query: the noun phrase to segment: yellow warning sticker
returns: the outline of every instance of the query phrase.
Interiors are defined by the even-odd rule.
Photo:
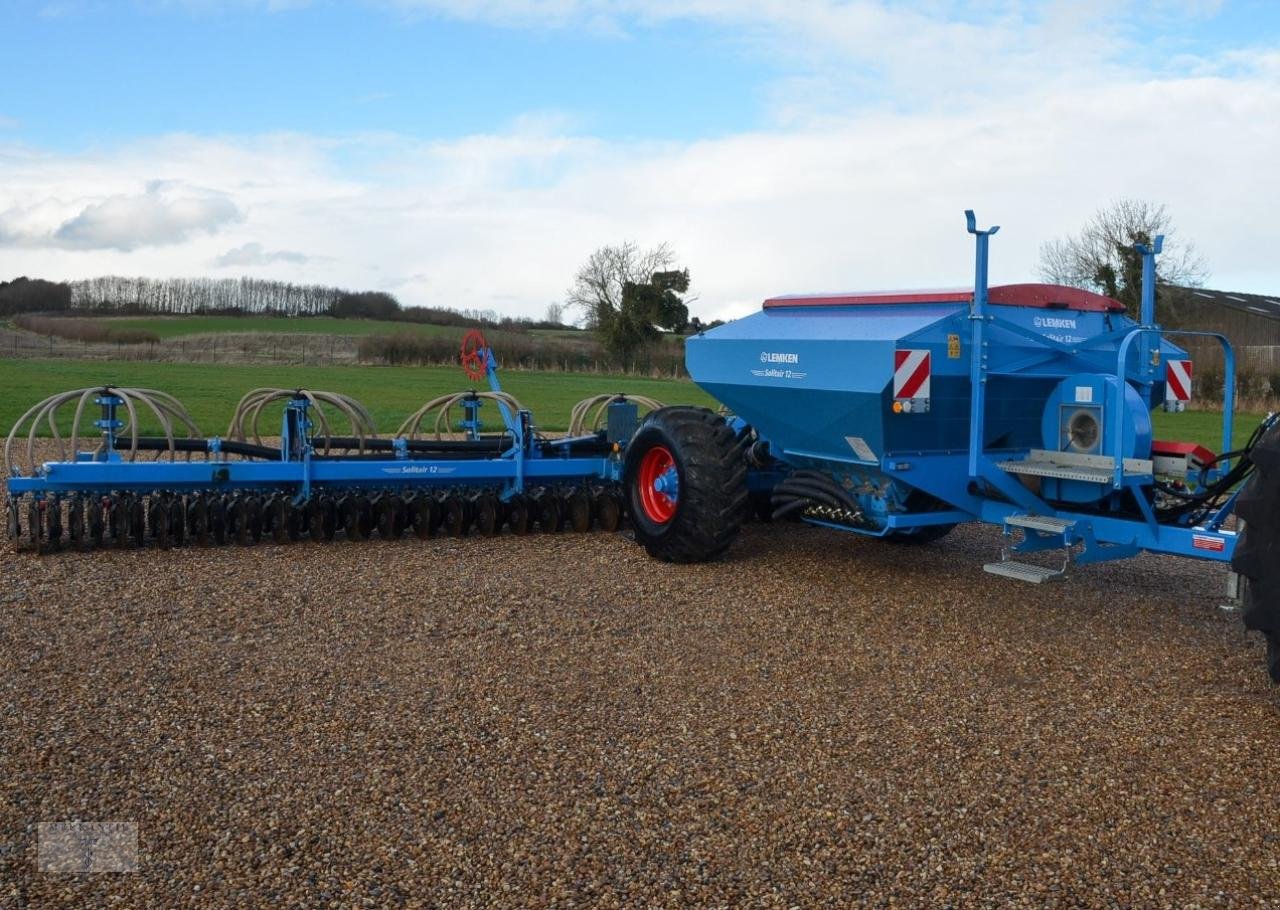
[[[961,346],[959,334],[948,334],[948,358],[953,359],[959,359],[961,355]]]

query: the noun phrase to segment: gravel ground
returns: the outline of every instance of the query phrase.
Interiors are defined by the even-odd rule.
[[[56,555],[0,554],[0,907],[51,906],[946,906],[1280,906],[1280,699],[1266,682],[1260,643],[1220,610],[1223,568],[1155,556],[1085,569],[1064,585],[1036,587],[983,574],[1000,541],[992,529],[966,528],[927,548],[905,548],[798,526],[750,526],[724,562],[691,568],[656,565],[621,535],[563,536]],[[139,872],[61,877],[36,872],[36,823],[67,819],[137,822]]]

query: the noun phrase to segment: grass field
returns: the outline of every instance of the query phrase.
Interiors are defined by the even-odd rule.
[[[285,388],[303,387],[345,393],[363,402],[373,414],[380,432],[393,432],[407,416],[432,397],[473,386],[457,367],[386,367],[362,366],[308,367],[0,359],[0,429],[5,433],[27,408],[46,397],[61,391],[106,384],[158,389],[171,393],[184,403],[206,435],[223,435],[238,399],[248,390],[265,386]],[[653,397],[664,402],[711,405],[713,400],[689,381],[648,379],[598,374],[512,371],[502,374],[503,387],[533,411],[540,427],[550,430],[565,430],[573,404],[592,394],[621,391]],[[491,404],[481,414],[496,426],[501,419]]]
[[[1197,442],[1216,453],[1222,450],[1222,411],[1196,410],[1173,414],[1158,410],[1153,414],[1156,438],[1164,440]],[[1233,425],[1233,449],[1240,449],[1265,415],[1251,412],[1236,412]]]
[[[371,411],[381,432],[391,432],[418,406],[434,396],[470,386],[457,367],[385,367],[363,366],[307,367],[0,359],[0,429],[6,431],[29,406],[55,392],[103,384],[126,385],[161,389],[175,395],[187,406],[205,434],[223,434],[235,405],[243,393],[261,386],[314,388],[346,393],[362,401]],[[551,430],[565,430],[570,410],[577,401],[592,394],[615,391],[647,395],[669,403],[714,405],[712,398],[690,382],[578,373],[511,371],[503,374],[503,387],[532,409],[541,427]],[[1196,441],[1216,452],[1221,448],[1221,413],[1216,411],[1189,411],[1175,415],[1159,411],[1154,414],[1157,438]],[[1263,415],[1253,413],[1238,413],[1235,420],[1234,447],[1240,448]]]

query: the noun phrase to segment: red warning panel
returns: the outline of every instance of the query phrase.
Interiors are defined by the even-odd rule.
[[[1166,365],[1166,400],[1170,401],[1187,402],[1191,397],[1192,361],[1188,360],[1167,360]]]
[[[914,399],[926,399],[930,397],[930,381],[931,359],[929,350],[907,349],[895,350],[895,363],[893,383],[893,396],[895,400]]]
[[[1225,551],[1225,540],[1220,537],[1208,535],[1195,534],[1193,537],[1193,547],[1197,549],[1219,552]]]

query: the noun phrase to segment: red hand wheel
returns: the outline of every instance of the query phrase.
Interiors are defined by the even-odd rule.
[[[460,350],[460,360],[465,374],[471,381],[479,381],[485,378],[486,374],[487,346],[483,333],[476,328],[467,332],[463,338]]]

